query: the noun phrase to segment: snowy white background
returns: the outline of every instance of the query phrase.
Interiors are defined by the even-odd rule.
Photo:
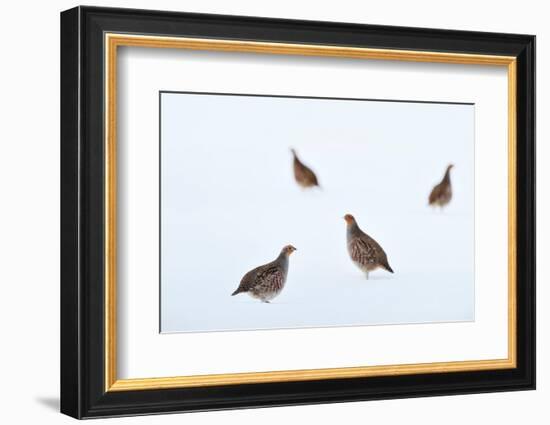
[[[205,95],[162,93],[161,202],[161,331],[174,332],[463,321],[474,320],[474,105],[466,105]],[[230,297],[245,272],[276,257],[281,247],[290,242],[299,249],[291,258],[287,287],[269,306],[244,295]],[[351,262],[346,252],[344,213],[354,213],[361,227],[384,247],[395,274],[376,270],[367,281]],[[456,164],[452,174],[454,200],[442,214],[427,207],[427,196],[449,162]],[[289,147],[295,147],[303,161],[316,171],[323,190],[302,191],[293,180]]]

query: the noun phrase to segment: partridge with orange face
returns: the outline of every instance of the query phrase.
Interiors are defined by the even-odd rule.
[[[429,196],[429,206],[438,206],[442,208],[447,205],[448,205],[452,198],[452,186],[450,176],[450,171],[454,166],[453,164],[449,164],[446,169],[444,176],[440,183],[435,186],[432,190]]]
[[[380,245],[372,238],[360,229],[354,217],[350,213],[344,216],[347,226],[347,247],[350,258],[355,265],[366,274],[367,280],[370,272],[379,268],[382,268],[392,273],[394,273],[388,262],[386,254]]]
[[[233,296],[242,293],[247,293],[252,297],[260,300],[265,303],[269,303],[270,301],[281,293],[285,285],[288,273],[289,263],[289,256],[297,249],[291,245],[286,245],[281,251],[279,256],[273,261],[267,264],[258,267],[245,274],[241,281],[239,286],[231,295]]]
[[[296,181],[298,185],[304,188],[320,187],[318,180],[315,173],[307,166],[300,161],[295,150],[291,149],[293,156],[293,166],[294,176]]]

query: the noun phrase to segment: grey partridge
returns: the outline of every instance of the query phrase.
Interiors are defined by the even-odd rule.
[[[269,303],[274,298],[280,294],[285,285],[288,273],[289,263],[289,256],[297,249],[291,245],[286,245],[281,251],[278,257],[273,261],[267,264],[257,267],[245,274],[240,283],[238,288],[231,294],[233,296],[242,293],[247,293],[252,297],[260,300],[265,303]]]
[[[386,254],[380,245],[372,238],[360,229],[354,217],[350,213],[344,216],[347,226],[347,246],[348,252],[353,263],[366,274],[367,280],[370,272],[379,268],[385,269],[389,272],[394,273],[388,262]]]
[[[307,166],[301,162],[296,153],[295,149],[291,149],[293,156],[293,166],[294,176],[297,184],[303,188],[320,187],[318,180],[315,173]]]
[[[452,186],[450,176],[450,171],[454,166],[453,164],[449,164],[446,169],[444,176],[440,183],[435,186],[432,190],[429,196],[429,206],[438,206],[442,208],[447,205],[451,201],[452,197]]]

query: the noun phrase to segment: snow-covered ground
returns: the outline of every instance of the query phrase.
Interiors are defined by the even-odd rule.
[[[161,241],[161,332],[178,332],[462,321],[474,320],[474,105],[461,105],[176,94],[162,94]],[[283,245],[290,243],[299,249],[291,256],[287,284],[282,294],[267,305],[245,295],[229,296],[249,269],[275,259]],[[353,213],[362,229],[377,240],[385,250],[395,275],[379,269],[367,280],[347,257],[344,214]],[[454,200],[442,213],[427,207],[427,196],[450,162],[456,164],[452,172]],[[290,147],[294,147],[303,161],[316,172],[323,190],[302,191],[293,180]]]

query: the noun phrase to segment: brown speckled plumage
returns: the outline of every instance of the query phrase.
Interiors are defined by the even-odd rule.
[[[372,238],[360,229],[354,217],[350,213],[344,216],[347,226],[347,244],[348,252],[353,263],[363,271],[368,279],[369,272],[381,268],[393,273],[393,271],[388,262],[386,254],[380,245]]]
[[[452,197],[452,186],[450,178],[450,171],[453,167],[453,164],[448,165],[442,181],[433,188],[430,194],[429,199],[429,205],[434,206],[444,207],[451,201]]]
[[[288,272],[288,258],[296,249],[291,245],[287,245],[281,251],[280,255],[273,261],[267,264],[258,267],[246,273],[242,278],[239,287],[230,295],[236,295],[240,293],[247,293],[251,296],[267,303],[281,293],[285,285]]]
[[[303,188],[320,187],[316,176],[314,172],[307,166],[300,161],[295,150],[291,149],[293,156],[293,166],[294,176],[297,184]]]

